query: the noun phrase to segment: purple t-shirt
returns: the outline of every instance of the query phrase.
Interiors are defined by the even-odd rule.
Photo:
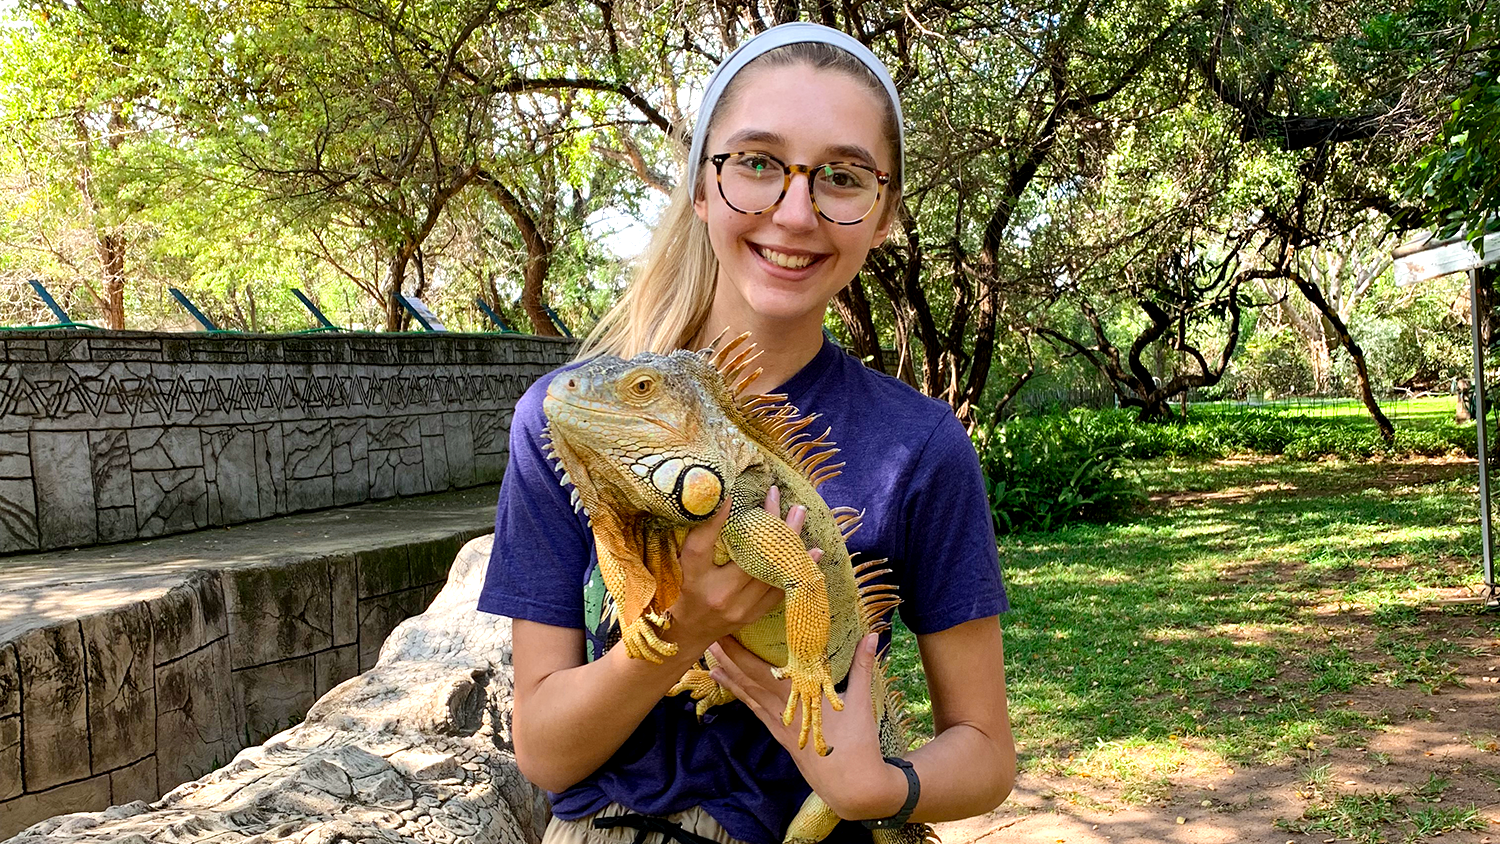
[[[900,617],[913,632],[925,635],[1008,609],[983,481],[974,448],[948,406],[868,368],[827,340],[813,360],[779,389],[801,412],[822,414],[816,429],[831,427],[844,472],[819,488],[827,504],[865,510],[863,525],[848,543],[859,559],[887,559],[901,596]],[[664,698],[610,760],[591,776],[552,798],[554,814],[565,819],[583,817],[615,801],[638,813],[659,816],[701,805],[731,836],[753,844],[777,844],[809,789],[787,754],[743,704],[736,702],[714,708],[700,724],[688,695]],[[596,561],[586,518],[575,513],[557,472],[544,456],[542,400],[550,375],[537,382],[518,402],[510,433],[510,457],[500,494],[492,556],[479,610],[562,627],[585,628],[584,588]],[[842,823],[827,842],[870,841],[869,833],[858,824]]]

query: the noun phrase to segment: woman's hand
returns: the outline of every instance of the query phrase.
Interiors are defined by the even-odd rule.
[[[782,590],[755,579],[733,564],[715,564],[715,550],[719,535],[729,516],[731,503],[726,500],[714,517],[688,531],[679,552],[683,583],[681,594],[670,609],[673,639],[694,653],[702,653],[712,642],[734,633],[774,609],[785,598]],[[800,532],[806,516],[806,508],[795,504],[787,514],[786,521],[794,532]],[[768,492],[765,507],[768,512],[780,514],[780,491],[773,485]],[[813,560],[821,559],[821,551],[813,549]]]
[[[781,720],[791,683],[773,678],[770,665],[727,636],[708,649],[719,663],[710,675],[749,707],[788,752],[804,778],[838,816],[853,820],[889,817],[897,812],[905,800],[907,789],[904,773],[883,761],[871,697],[871,683],[878,637],[872,633],[861,641],[851,668],[842,711],[835,711],[823,701],[822,728],[831,752],[820,757],[811,744],[799,748],[800,718],[785,726]]]

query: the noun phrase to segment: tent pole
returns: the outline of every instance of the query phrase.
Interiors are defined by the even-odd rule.
[[[1478,269],[1470,269],[1468,273],[1471,287],[1471,318],[1474,371],[1474,408],[1479,469],[1479,491],[1481,514],[1481,530],[1485,599],[1487,604],[1494,604],[1500,599],[1494,579],[1487,432],[1487,418],[1484,355],[1480,322],[1480,303],[1478,285]]]

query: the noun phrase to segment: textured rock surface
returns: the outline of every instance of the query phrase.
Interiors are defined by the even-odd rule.
[[[512,688],[509,620],[474,611],[492,538],[484,537],[466,544],[453,564],[448,581],[426,612],[402,622],[387,640],[373,669],[337,685],[313,705],[303,722],[238,755],[230,764],[200,779],[179,786],[154,803],[135,802],[96,812],[60,815],[28,828],[8,844],[82,844],[86,842],[258,844],[275,841],[327,844],[337,841],[427,844],[535,844],[548,817],[544,795],[520,777],[512,756],[509,717]]]

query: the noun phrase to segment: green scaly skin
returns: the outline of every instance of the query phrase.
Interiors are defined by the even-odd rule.
[[[838,517],[819,496],[808,470],[821,462],[782,444],[796,416],[768,412],[738,398],[731,384],[745,355],[726,363],[739,340],[719,352],[643,354],[629,361],[603,355],[554,377],[544,404],[552,447],[593,526],[604,581],[619,614],[624,644],[631,656],[658,661],[676,649],[657,635],[672,622],[667,611],[680,593],[681,579],[675,556],[685,530],[711,516],[727,495],[731,512],[716,549],[716,563],[736,562],[751,576],[787,591],[783,604],[734,635],[746,648],[773,666],[794,686],[782,719],[788,725],[800,713],[802,746],[811,738],[820,753],[828,753],[822,734],[822,701],[843,708],[833,685],[847,678],[859,641],[874,628],[868,619],[880,614],[862,609],[861,591]],[[885,755],[902,755],[908,748],[898,698],[891,689],[882,660],[873,673],[871,695]],[[786,844],[811,844],[825,838],[839,820],[816,794],[809,796],[786,834]],[[711,679],[707,654],[702,665],[688,671],[670,694],[686,692],[696,699],[698,715],[735,698]],[[919,844],[934,837],[926,824],[907,824],[899,829],[874,832],[880,844]],[[808,513],[800,536],[785,525],[784,515],[799,503]],[[767,492],[773,483],[782,491],[780,519],[763,510]],[[873,597],[885,608],[892,602],[884,592]],[[821,548],[822,558],[815,563],[807,551]],[[818,442],[814,454],[832,444]]]

